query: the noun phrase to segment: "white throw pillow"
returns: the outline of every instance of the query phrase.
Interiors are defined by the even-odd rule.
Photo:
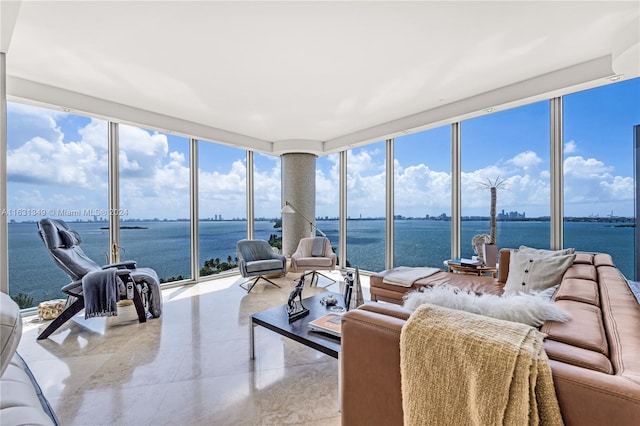
[[[534,295],[521,294],[510,296],[498,296],[490,294],[484,294],[480,295],[448,286],[435,286],[431,287],[425,287],[423,291],[414,291],[405,296],[403,306],[412,310],[425,303],[437,305],[503,320],[522,323],[537,327],[549,320],[561,322],[569,321],[570,317],[566,312],[559,308],[550,300]]]
[[[571,254],[575,253],[575,248],[570,248],[559,250],[554,250],[538,249],[525,246],[521,245],[518,251],[530,254],[534,254],[550,256],[557,256]]]
[[[509,267],[509,271],[504,290],[504,294],[530,293],[542,291],[548,288],[560,283],[563,276],[566,271],[572,264],[576,256],[575,254],[557,255],[552,256],[537,254],[531,254],[515,250],[511,250]]]

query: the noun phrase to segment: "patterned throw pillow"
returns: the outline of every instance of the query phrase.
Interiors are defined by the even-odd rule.
[[[555,255],[533,254],[516,250],[511,250],[508,276],[504,291],[505,294],[529,293],[539,292],[560,283],[565,272],[571,265],[576,257],[575,253],[571,254],[559,254]]]

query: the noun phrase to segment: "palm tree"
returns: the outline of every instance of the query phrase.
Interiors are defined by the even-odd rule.
[[[506,179],[500,180],[499,175],[495,180],[487,179],[487,182],[481,182],[479,183],[483,189],[489,189],[491,198],[490,213],[490,244],[496,244],[497,237],[496,236],[496,215],[497,193],[497,189],[501,187],[506,183]]]

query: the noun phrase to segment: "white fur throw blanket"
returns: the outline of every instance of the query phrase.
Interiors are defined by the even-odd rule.
[[[383,283],[407,287],[411,287],[415,281],[429,276],[441,271],[440,269],[431,267],[413,267],[399,266],[388,271],[383,278]]]
[[[404,414],[404,426],[440,425],[455,426],[480,425],[563,425],[547,356],[542,346],[543,334],[534,328],[520,323],[504,321],[428,304],[419,307],[411,316],[402,328],[400,346],[402,403]]]
[[[405,296],[403,306],[414,311],[421,305],[427,303],[437,305],[504,320],[523,323],[531,326],[538,327],[548,320],[562,322],[567,322],[571,318],[567,313],[559,308],[548,298],[533,294],[519,294],[508,296],[500,296],[489,294],[477,294],[449,286],[426,287],[421,291],[412,291]]]

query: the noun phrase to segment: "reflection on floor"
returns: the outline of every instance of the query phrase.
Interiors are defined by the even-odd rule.
[[[235,276],[163,291],[163,316],[138,324],[133,306],[120,308],[118,317],[84,320],[83,313],[65,324],[47,339],[37,342],[36,337],[46,324],[27,317],[21,342],[18,350],[28,363],[63,425],[87,425],[108,424],[131,425],[183,424],[194,425],[274,425],[286,424],[339,425],[338,396],[338,365],[337,360],[260,327],[256,327],[256,359],[250,361],[248,320],[251,313],[285,303],[300,274],[291,273],[275,281],[284,288],[279,289],[261,280],[249,295],[238,286],[243,278]],[[326,291],[340,291],[338,283],[326,288],[305,286],[303,297]],[[369,300],[368,277],[362,276],[364,297]],[[331,277],[341,281],[340,272],[333,271]],[[320,286],[329,284],[328,280],[321,278]]]

